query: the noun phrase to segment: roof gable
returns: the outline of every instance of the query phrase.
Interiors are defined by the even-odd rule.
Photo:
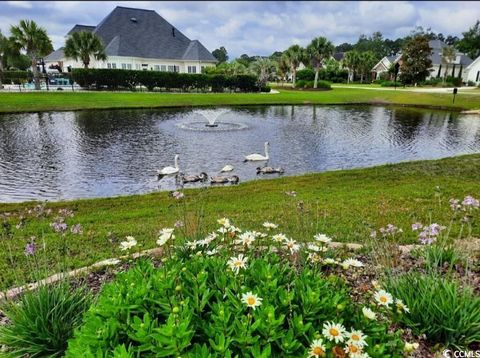
[[[76,24],[67,34],[67,36],[72,34],[76,32],[85,31],[91,32],[95,30],[96,27],[94,26],[84,25]]]

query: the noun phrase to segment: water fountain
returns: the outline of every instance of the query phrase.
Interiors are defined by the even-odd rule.
[[[180,128],[189,130],[198,131],[224,131],[244,129],[248,127],[245,124],[228,122],[218,120],[220,116],[230,112],[230,109],[200,109],[192,111],[194,115],[200,115],[208,121],[206,122],[192,121],[185,123],[177,124]]]

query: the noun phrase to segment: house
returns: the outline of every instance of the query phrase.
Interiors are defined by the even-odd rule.
[[[432,61],[432,68],[430,71],[430,75],[427,79],[436,78],[442,78],[445,76],[450,76],[455,77],[464,78],[464,69],[474,61],[471,58],[464,54],[456,51],[455,58],[452,62],[447,64],[442,58],[442,52],[443,48],[449,46],[443,42],[439,40],[429,40],[429,45],[432,49],[432,54],[430,57]]]
[[[442,49],[449,46],[440,40],[430,40],[428,45],[432,48],[432,52],[430,56],[432,63],[432,67],[430,71],[430,75],[426,79],[437,78],[442,78],[445,76],[461,77],[465,83],[466,81],[466,69],[473,61],[465,54],[457,52],[453,61],[447,65],[445,61],[442,58]],[[393,56],[387,56],[383,58],[372,68],[375,78],[379,79],[382,73],[386,72],[390,67],[393,64],[401,61],[401,53]]]
[[[475,83],[475,85],[479,85],[480,83],[480,56],[470,63],[465,69],[463,80],[467,83],[471,81]]]
[[[383,57],[372,69],[372,78],[376,79],[380,79],[382,75],[382,74],[387,73],[392,65],[395,64],[400,61],[401,57],[401,53],[396,55]]]
[[[107,61],[97,61],[92,58],[89,67],[94,68],[148,70],[189,73],[200,73],[205,66],[214,66],[218,60],[197,40],[191,40],[153,10],[145,10],[118,6],[96,26],[76,25],[68,32],[66,37],[77,31],[91,31],[101,38],[104,44],[107,57]],[[73,68],[83,68],[83,63],[65,57],[62,47],[44,58],[45,63],[51,72],[55,71],[66,72]]]

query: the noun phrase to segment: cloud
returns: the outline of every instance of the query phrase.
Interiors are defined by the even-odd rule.
[[[355,43],[361,34],[369,35],[375,31],[381,31],[384,37],[394,39],[406,35],[418,25],[449,35],[459,36],[480,18],[480,2],[382,1],[331,1],[321,2],[267,1],[263,2],[247,1],[217,1],[209,2],[187,1],[84,1],[46,1],[40,2],[30,1],[8,1],[0,3],[0,28],[4,34],[8,33],[10,25],[24,18],[32,19],[48,30],[56,48],[63,45],[65,34],[76,24],[96,25],[116,6],[125,6],[155,10],[162,16],[190,38],[200,40],[210,51],[223,45],[227,48],[230,58],[235,58],[244,53],[251,55],[268,55],[276,51],[283,50],[295,43],[305,46],[316,36],[326,36],[335,44],[346,42]]]

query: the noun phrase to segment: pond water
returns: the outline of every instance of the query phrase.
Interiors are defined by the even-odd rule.
[[[228,175],[238,175],[241,181],[274,177],[278,175],[257,176],[255,168],[264,162],[243,162],[244,156],[253,153],[264,154],[264,141],[270,142],[270,159],[268,165],[283,167],[286,175],[359,167],[410,160],[438,158],[462,154],[480,152],[480,117],[447,112],[401,108],[357,106],[264,106],[221,108],[207,112],[195,109],[123,110],[9,114],[0,116],[0,201],[51,200],[112,196],[175,189],[177,184],[173,177],[157,178],[155,170],[172,165],[175,154],[179,154],[180,171],[190,174],[205,172],[211,175],[218,175],[221,168],[229,163],[236,169]],[[209,120],[218,127],[205,127]],[[192,187],[198,184],[187,184]]]

